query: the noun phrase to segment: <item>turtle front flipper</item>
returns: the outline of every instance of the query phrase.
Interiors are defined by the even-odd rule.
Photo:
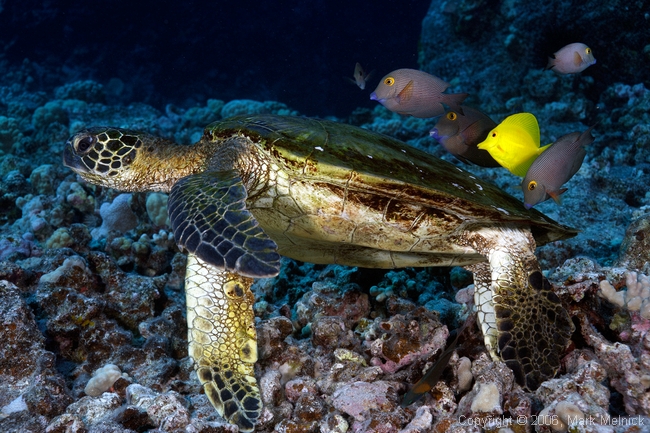
[[[229,422],[239,426],[240,431],[252,431],[262,409],[260,393],[254,374],[254,365],[257,360],[257,343],[253,309],[254,297],[250,289],[253,280],[216,268],[193,254],[189,254],[186,272],[185,290],[186,294],[189,354],[194,361],[198,376],[210,401],[221,415]]]
[[[467,267],[474,273],[475,287],[475,301],[478,311],[478,318],[484,335],[485,343],[493,359],[501,358],[513,372],[516,380],[520,385],[531,391],[537,389],[542,382],[553,377],[560,367],[560,359],[569,342],[574,326],[568,314],[542,274],[534,254],[535,243],[530,232],[518,228],[504,227],[489,227],[465,233],[462,243],[473,248],[487,257],[489,264],[481,263]]]
[[[265,234],[253,216],[246,208],[247,191],[237,172],[233,170],[224,171],[207,171],[182,178],[171,189],[168,204],[169,215],[177,245],[212,265],[225,270],[249,277],[273,277],[279,273],[280,259],[275,242]]]

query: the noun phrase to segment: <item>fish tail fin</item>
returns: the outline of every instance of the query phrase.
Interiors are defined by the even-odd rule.
[[[599,121],[594,124],[594,125],[590,126],[587,130],[582,133],[578,140],[582,142],[580,146],[584,147],[591,144],[595,139],[595,138],[592,133],[592,130],[598,125]]]
[[[552,69],[555,65],[555,61],[556,59],[554,55],[552,57],[548,57],[548,61],[546,66],[544,69],[544,70],[548,70]]]
[[[462,115],[465,115],[461,106],[462,102],[470,95],[466,93],[450,93],[448,94],[443,94],[442,102],[446,105],[452,110],[457,112]]]

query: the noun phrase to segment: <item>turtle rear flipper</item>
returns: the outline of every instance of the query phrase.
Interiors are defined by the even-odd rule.
[[[241,431],[252,431],[262,408],[260,393],[254,374],[254,365],[257,360],[257,343],[253,309],[254,297],[250,289],[253,279],[217,269],[194,254],[189,254],[186,272],[186,298],[189,348],[188,352],[194,361],[198,376],[210,401],[217,410],[228,422],[238,425]]]
[[[461,241],[486,256],[488,263],[479,263],[466,267],[474,273],[475,289],[475,301],[478,311],[478,317],[484,337],[484,342],[494,360],[501,358],[512,371],[517,382],[526,389],[533,391],[544,381],[553,378],[561,366],[560,357],[570,341],[574,326],[568,313],[543,276],[534,255],[535,243],[530,233],[504,225],[500,227],[487,227],[466,233]]]
[[[246,208],[247,192],[237,172],[233,170],[225,171],[207,171],[182,178],[171,189],[168,205],[170,219],[177,245],[212,265],[225,270],[249,277],[273,277],[279,273],[280,259],[275,242],[265,234],[253,216]]]

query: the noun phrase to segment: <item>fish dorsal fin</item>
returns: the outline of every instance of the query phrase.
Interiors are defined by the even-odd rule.
[[[533,114],[524,112],[525,113],[519,113],[509,116],[502,122],[500,126],[503,127],[517,129],[530,137],[535,144],[539,147],[540,141],[540,132],[538,123],[536,118]]]
[[[247,191],[237,172],[233,170],[209,171],[188,176],[179,180],[172,188],[169,197],[168,207],[170,220],[176,241],[180,248],[189,251],[215,267],[247,277],[272,277],[278,274],[280,266],[280,259],[275,242],[262,230],[252,214],[246,208]]]
[[[414,82],[413,80],[410,80],[407,84],[400,92],[397,96],[397,100],[399,104],[406,102],[410,100],[413,94]]]

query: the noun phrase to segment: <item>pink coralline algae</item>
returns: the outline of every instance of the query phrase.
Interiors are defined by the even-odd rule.
[[[650,339],[646,333],[644,337],[640,353],[635,354],[627,344],[609,342],[590,324],[583,318],[581,326],[583,336],[589,345],[593,347],[597,358],[604,368],[610,380],[611,386],[623,396],[626,412],[630,415],[642,414],[646,415],[650,414],[650,395],[647,391],[650,386]]]
[[[367,413],[372,410],[377,411],[389,411],[395,409],[395,405],[394,401],[386,397],[389,392],[396,393],[396,385],[383,381],[376,381],[372,383],[362,382],[355,382],[338,388],[332,395],[332,404],[338,410],[349,415],[358,421],[363,421]]]
[[[427,357],[438,351],[444,350],[448,331],[440,325],[436,315],[423,308],[418,308],[405,316],[399,315],[392,316],[389,320],[375,319],[374,332],[377,338],[371,341],[364,342],[365,346],[369,347],[372,358],[370,364],[380,366],[385,373],[393,373],[412,363],[417,359]]]

